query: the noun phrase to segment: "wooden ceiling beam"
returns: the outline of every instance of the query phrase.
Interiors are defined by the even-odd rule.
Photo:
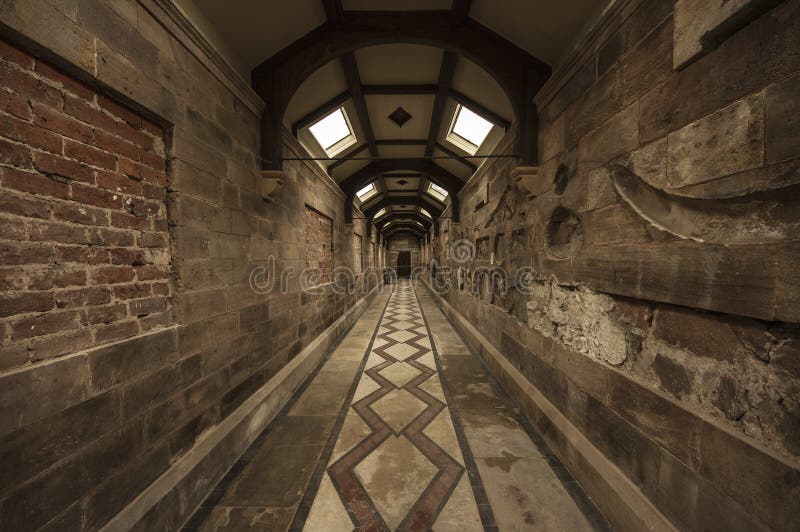
[[[477,165],[441,143],[437,142],[435,146],[447,154],[449,157],[454,157],[457,161],[466,166],[470,169],[471,173],[474,173],[477,169]]]
[[[379,139],[376,141],[378,145],[397,146],[423,146],[427,144],[427,139]]]
[[[538,164],[538,112],[533,97],[550,75],[550,67],[527,52],[469,17],[456,23],[450,10],[410,10],[406,11],[344,11],[341,22],[326,22],[293,42],[253,69],[251,78],[254,90],[260,95],[265,104],[261,122],[261,164],[263,170],[281,170],[283,161],[283,127],[286,110],[299,87],[314,72],[331,61],[365,47],[383,44],[409,42],[435,46],[466,57],[484,69],[495,79],[506,94],[514,111],[514,119],[519,126],[516,147],[521,166]]]
[[[459,56],[453,52],[445,51],[443,55],[439,73],[438,88],[435,99],[429,127],[429,131],[425,151],[425,156],[431,156],[437,141],[443,119],[447,101],[450,91],[456,64]]]
[[[371,205],[362,211],[367,219],[372,219],[377,212],[382,208],[386,208],[394,206],[405,205],[413,205],[424,208],[436,218],[440,216],[444,209],[444,205],[433,204],[425,198],[421,198],[416,195],[405,195],[387,195],[381,198],[378,202],[369,204]]]
[[[350,52],[345,54],[341,58],[341,62],[359,121],[362,127],[363,133],[371,155],[374,157],[378,156],[377,146],[368,111],[362,90],[360,77],[357,64],[354,53]]]
[[[353,215],[353,201],[355,197],[355,192],[373,180],[377,176],[393,170],[403,170],[417,172],[424,175],[430,180],[447,190],[453,211],[453,222],[459,222],[458,193],[465,184],[462,180],[429,159],[419,158],[390,158],[374,160],[358,170],[341,182],[340,186],[346,195],[345,204],[345,223],[352,223]]]
[[[300,118],[292,124],[292,134],[296,137],[299,130],[310,125],[324,117],[344,104],[351,97],[349,91],[345,91],[332,98]]]
[[[332,23],[339,23],[342,21],[344,14],[343,6],[342,5],[341,0],[321,0],[326,14],[327,19]]]
[[[434,84],[387,84],[383,85],[363,85],[363,93],[366,95],[425,95],[436,94],[438,87]]]
[[[486,120],[493,124],[506,130],[508,130],[510,126],[510,122],[505,118],[465,95],[455,90],[450,90],[450,97],[458,103],[468,108]]]
[[[468,17],[471,6],[471,0],[453,0],[452,10],[451,10],[453,19],[458,22],[462,22],[464,20]]]
[[[353,149],[345,155],[339,158],[327,166],[326,169],[328,174],[331,175],[331,173],[335,168],[351,159],[363,151],[368,148],[367,144],[362,144]]]

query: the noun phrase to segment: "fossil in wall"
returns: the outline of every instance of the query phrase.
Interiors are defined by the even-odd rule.
[[[496,207],[492,212],[485,226],[486,228],[508,220],[512,218],[516,210],[516,199],[515,195],[512,191],[512,187],[508,186],[504,191]]]
[[[623,166],[617,165],[610,169],[612,181],[616,190],[625,202],[641,217],[655,227],[679,237],[705,243],[734,244],[779,242],[793,238],[800,233],[800,184],[774,191],[758,192],[732,198],[710,200],[671,195],[651,186]]]

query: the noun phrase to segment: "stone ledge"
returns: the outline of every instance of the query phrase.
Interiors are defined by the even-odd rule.
[[[529,403],[525,405],[520,405],[525,415],[531,417],[531,410],[535,411],[538,417],[544,417],[569,450],[568,456],[561,456],[558,448],[552,448],[563,464],[572,466],[569,470],[617,530],[635,530],[672,531],[677,530],[664,515],[660,513],[648,498],[549,401],[476,329],[457,311],[431,288],[427,281],[422,279],[424,285],[439,307],[468,345],[478,351],[495,377],[507,387],[512,396],[525,397]],[[573,467],[579,461],[582,467]]]
[[[355,322],[375,297],[380,286],[376,286],[297,355],[272,378],[218,425],[212,429],[188,452],[104,526],[103,530],[107,532],[154,529],[179,529],[229,469],[280,411],[283,406],[325,356]]]

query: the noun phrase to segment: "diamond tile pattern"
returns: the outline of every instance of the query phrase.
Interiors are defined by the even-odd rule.
[[[460,453],[447,452],[456,438],[453,426],[439,420],[430,431],[424,432],[447,407],[434,360],[428,333],[424,325],[413,287],[408,281],[397,284],[385,312],[362,375],[362,381],[353,397],[348,416],[356,414],[371,430],[358,444],[341,445],[349,451],[337,454],[327,466],[328,475],[341,498],[334,502],[344,504],[357,530],[430,530],[465,471]],[[473,515],[478,515],[474,499],[466,497]],[[340,434],[339,438],[351,438],[360,433],[351,431]]]
[[[401,388],[411,380],[419,375],[420,371],[409,365],[401,362],[393,364],[387,368],[380,371],[379,373],[390,381],[399,388]]]

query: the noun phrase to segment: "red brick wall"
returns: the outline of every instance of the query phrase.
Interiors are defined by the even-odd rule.
[[[173,323],[170,302],[170,257],[166,203],[166,169],[162,129],[115,102],[15,48],[0,41],[0,252],[0,371],[128,337]]]
[[[306,234],[306,268],[320,270],[322,280],[329,279],[333,266],[333,223],[332,219],[307,206],[306,209],[305,230]]]

